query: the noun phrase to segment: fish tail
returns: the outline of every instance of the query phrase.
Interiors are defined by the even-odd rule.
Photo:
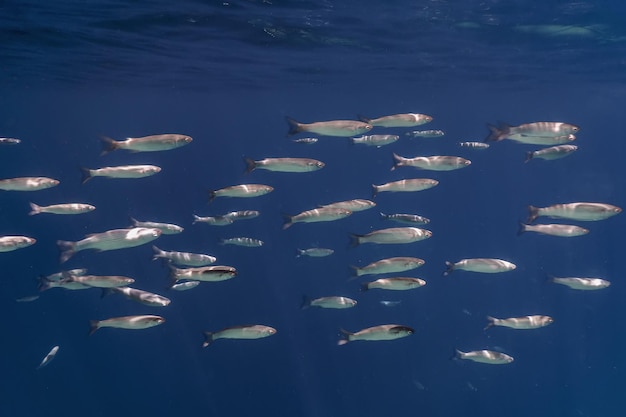
[[[209,190],[208,192],[209,196],[208,203],[210,203],[214,200],[216,196],[216,192],[213,190]]]
[[[446,269],[447,267],[446,271],[443,272],[443,276],[447,276],[453,272],[454,270],[454,265],[452,262],[446,261],[445,260]]]
[[[80,168],[82,176],[81,179],[81,184],[84,184],[92,178],[91,170],[87,168],[81,167]]]
[[[372,119],[366,117],[360,114],[356,116],[358,120],[368,124],[370,124]]]
[[[534,155],[534,152],[530,151],[526,153],[526,156],[524,162],[526,163],[532,159],[533,159]]]
[[[489,316],[487,316],[488,323],[484,328],[483,330],[485,331],[494,326],[495,326],[495,321],[497,320],[493,317]]]
[[[290,227],[294,224],[293,221],[293,216],[286,214],[282,214],[284,221],[282,228],[284,230]]]
[[[257,165],[255,161],[253,159],[246,157],[244,157],[244,161],[246,164],[246,166],[245,173],[249,173],[256,169]]]
[[[211,344],[214,340],[214,335],[212,332],[205,331],[203,334],[205,339],[203,343],[202,342],[202,347],[205,348]]]
[[[528,207],[529,215],[527,221],[527,223],[532,223],[537,218],[539,214],[539,210],[537,207],[530,205]]]
[[[161,256],[163,253],[163,251],[154,245],[153,244],[152,248],[154,252],[153,258],[152,259],[153,261],[159,259],[157,258],[161,258]]]
[[[296,257],[302,257],[305,252],[304,250],[297,248],[296,251]]]
[[[301,123],[292,118],[288,116],[286,116],[286,120],[289,126],[289,130],[288,131],[287,136],[290,136],[298,133],[304,131],[304,130]]]
[[[372,185],[372,198],[375,198],[377,196],[379,189],[377,185],[373,184]]]
[[[134,218],[131,216],[129,216],[129,221],[130,221],[132,226],[134,227],[138,227],[137,226],[138,221]]]
[[[194,214],[193,216],[194,220],[192,223],[192,224],[196,224],[196,223],[200,222],[200,216],[198,216]]]
[[[70,259],[75,253],[75,244],[74,242],[58,240],[57,245],[60,251],[61,251],[60,258],[60,262],[63,263]]]
[[[397,168],[401,166],[403,166],[402,161],[404,158],[400,156],[395,153],[393,153],[393,161],[392,159],[393,164],[390,170],[393,171]]]
[[[300,307],[301,309],[305,309],[310,307],[311,306],[311,302],[310,298],[305,295],[302,296],[302,301]]]
[[[349,266],[350,270],[350,276],[349,280],[353,280],[357,278],[363,274],[361,274],[361,270],[360,268],[356,266],[351,265]]]
[[[170,264],[168,264],[169,272],[168,276],[170,281],[170,288],[177,283],[178,279],[179,280],[177,276],[176,277],[176,272],[177,268]]]
[[[34,203],[30,202],[29,205],[30,203],[31,212],[28,214],[31,216],[42,213],[41,212],[41,207]]]
[[[91,336],[92,335],[100,328],[99,321],[95,320],[90,320],[89,323],[90,328],[89,333],[88,335]]]
[[[362,283],[360,287],[360,291],[364,292],[369,290],[370,289],[369,287],[369,283]]]
[[[45,291],[51,288],[51,286],[50,282],[44,275],[40,275],[38,280],[39,282],[38,287],[38,291],[41,292]]]
[[[378,213],[380,214],[380,218],[381,220],[385,220],[389,218],[389,215],[386,214],[382,212]]]
[[[520,236],[525,232],[527,231],[527,225],[521,222],[519,222],[519,226],[518,230],[517,235]]]
[[[453,353],[451,357],[449,358],[452,360],[462,359],[463,357],[463,352],[455,348],[454,350],[453,348]]]
[[[487,126],[490,131],[490,133],[484,142],[490,142],[503,140],[509,132],[510,128],[509,126],[504,124],[499,127],[489,124]]]
[[[118,142],[109,137],[105,136],[100,137],[102,148],[100,155],[102,156],[119,149],[119,145]]]
[[[361,242],[360,243],[360,238],[364,237],[362,236],[364,235],[354,234],[350,234],[350,247],[354,248],[355,247],[359,246]]]
[[[347,331],[343,329],[340,329],[341,334],[341,338],[337,343],[339,346],[344,345],[351,341],[350,338],[352,334],[352,333]]]

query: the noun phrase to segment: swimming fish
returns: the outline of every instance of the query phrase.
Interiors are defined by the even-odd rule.
[[[232,245],[246,247],[260,247],[264,245],[263,240],[246,237],[235,237],[233,238],[220,239],[219,244],[222,245]]]
[[[352,234],[352,246],[357,246],[364,243],[387,244],[402,244],[411,243],[427,239],[432,236],[432,232],[428,230],[414,227],[399,227],[395,228],[391,228],[376,230],[364,235]]]
[[[170,277],[174,285],[178,280],[190,280],[206,282],[218,282],[227,280],[233,278],[237,275],[237,271],[234,267],[223,265],[219,265],[215,266],[210,266],[187,268],[177,268],[170,265]]]
[[[475,142],[470,141],[466,142],[459,142],[459,146],[464,147],[483,150],[488,148],[491,146],[487,143],[481,142]]]
[[[445,135],[445,132],[441,130],[424,130],[420,131],[416,131],[408,132],[405,134],[408,136],[416,137],[431,138],[436,138],[441,137]]]
[[[57,354],[59,350],[59,346],[54,346],[44,358],[36,369],[40,369],[46,366],[54,359]]]
[[[31,202],[30,205],[31,210],[29,213],[30,216],[35,215],[42,213],[47,213],[61,215],[71,215],[87,213],[92,211],[96,209],[94,205],[79,203],[67,203],[44,206],[40,206],[36,204]]]
[[[303,132],[309,132],[327,136],[347,137],[362,134],[372,129],[372,125],[360,121],[344,120],[339,120],[316,122],[307,124],[299,122],[289,117],[286,118],[289,126],[288,136]]]
[[[412,127],[431,122],[433,119],[432,117],[424,114],[419,114],[408,113],[404,114],[397,114],[371,119],[358,114],[358,119],[373,126],[388,127]]]
[[[520,223],[520,227],[518,233],[520,235],[526,232],[534,232],[547,235],[562,237],[573,237],[585,235],[589,233],[589,230],[578,226],[558,224],[543,224],[531,225]]]
[[[318,138],[300,138],[298,139],[292,139],[292,142],[296,143],[301,144],[309,145],[314,144],[318,142]]]
[[[0,190],[9,191],[37,191],[57,186],[61,182],[58,180],[46,177],[18,177],[8,179],[0,180]]]
[[[121,276],[110,276],[106,275],[102,276],[90,275],[77,275],[77,276],[66,274],[63,278],[69,282],[77,282],[90,287],[101,288],[123,287],[131,284],[136,281],[132,278]]]
[[[316,307],[328,309],[342,309],[351,308],[357,305],[357,301],[347,297],[337,296],[332,296],[322,297],[314,299],[310,299],[304,295],[301,305],[301,309],[305,309],[309,307]]]
[[[484,330],[486,330],[494,326],[508,327],[514,329],[535,329],[547,326],[553,323],[554,321],[553,317],[542,315],[531,315],[529,316],[525,316],[501,319],[489,316],[487,316],[488,323]]]
[[[218,197],[227,197],[246,198],[255,197],[267,194],[273,191],[275,189],[271,186],[260,184],[244,184],[240,185],[231,186],[216,190],[209,190],[209,202]]]
[[[196,287],[200,284],[200,281],[187,281],[183,282],[180,282],[175,284],[170,287],[170,289],[178,291],[186,291]]]
[[[0,252],[7,252],[16,250],[30,246],[36,243],[36,239],[25,236],[0,236]]]
[[[371,282],[363,283],[360,290],[365,291],[375,289],[401,291],[419,288],[426,285],[426,281],[420,278],[400,277],[394,277],[392,278],[382,278]]]
[[[364,199],[353,199],[351,200],[341,201],[323,205],[319,206],[322,208],[329,208],[344,209],[348,210],[352,212],[357,212],[366,210],[376,206],[376,203],[370,200]]]
[[[359,137],[355,137],[351,139],[352,144],[362,144],[366,146],[374,146],[379,147],[390,144],[395,142],[399,139],[399,135],[366,135]]]
[[[216,332],[203,332],[205,339],[202,345],[203,349],[208,346],[217,339],[258,339],[271,336],[277,333],[276,329],[272,327],[263,325],[245,325],[241,326],[237,326],[226,328]]]
[[[359,267],[351,266],[356,276],[391,273],[402,272],[418,268],[425,264],[425,261],[421,259],[413,257],[392,257],[373,262],[363,267]]]
[[[555,283],[567,286],[573,289],[580,290],[597,290],[606,288],[611,285],[610,281],[598,278],[591,278],[569,277],[560,278],[556,277],[551,277],[551,281]]]
[[[387,214],[380,212],[381,219],[386,220],[391,220],[399,223],[413,225],[425,225],[430,223],[430,219],[422,216],[411,214],[404,214],[400,213],[396,214]]]
[[[324,257],[332,255],[334,253],[334,249],[320,248],[314,247],[316,248],[301,249],[297,249],[297,257],[303,256],[314,257]]]
[[[499,273],[511,271],[516,269],[516,265],[510,262],[501,259],[485,258],[474,258],[470,259],[463,259],[455,263],[445,261],[447,269],[442,275],[447,276],[455,270],[461,270],[482,273]]]
[[[8,138],[2,137],[4,138],[0,138],[0,144],[13,145],[15,145],[21,143],[21,141],[20,139],[12,138]]]
[[[209,225],[216,226],[225,226],[230,225],[234,223],[234,219],[222,216],[212,216],[202,217],[195,215],[193,215],[194,220],[192,224],[201,223],[205,223]]]
[[[394,340],[412,335],[415,331],[411,327],[395,324],[389,324],[385,325],[381,325],[363,329],[354,333],[341,329],[342,337],[338,342],[338,345],[343,345],[353,341],[373,341]]]
[[[528,223],[532,222],[537,218],[541,216],[546,216],[552,218],[556,218],[580,221],[594,221],[603,220],[621,213],[621,208],[610,204],[587,202],[574,202],[576,203],[558,204],[546,207],[535,207],[531,205],[528,207],[529,213]]]
[[[145,221],[139,221],[132,217],[130,217],[130,222],[131,220],[132,227],[152,228],[161,230],[163,235],[169,235],[182,233],[184,230],[184,228],[175,224]]]
[[[285,221],[283,225],[283,229],[286,229],[297,223],[304,223],[325,222],[338,220],[349,216],[353,213],[349,210],[340,208],[328,207],[322,207],[304,211],[296,215],[284,215]]]
[[[104,320],[90,320],[90,328],[89,335],[93,334],[99,329],[105,327],[134,330],[145,329],[165,323],[165,319],[162,317],[154,315],[136,315],[130,316],[116,317]]]
[[[575,134],[580,130],[579,127],[568,123],[558,122],[534,122],[515,126],[511,126],[506,124],[502,124],[498,127],[492,125],[488,125],[491,134],[487,137],[486,142],[493,141],[499,141],[504,139],[523,140],[524,137],[541,137],[550,138],[567,136],[571,134]]]
[[[101,137],[103,147],[101,155],[120,149],[127,150],[133,152],[151,152],[169,150],[181,147],[190,143],[194,140],[187,135],[177,134],[161,134],[134,138],[128,138],[123,141],[116,141],[108,137]]]
[[[547,160],[553,160],[562,158],[572,154],[572,153],[578,149],[578,147],[574,145],[560,145],[558,146],[554,146],[531,152],[527,152],[525,162],[529,161],[537,158]]]
[[[106,167],[95,169],[90,169],[81,167],[82,177],[81,183],[84,184],[92,178],[95,177],[104,177],[118,179],[143,178],[157,174],[161,171],[160,167],[152,165],[125,165],[123,166]]]
[[[279,172],[286,172],[297,173],[317,171],[325,166],[325,164],[318,160],[307,158],[267,158],[256,161],[250,158],[244,158],[246,165],[246,174],[258,168],[270,171]]]
[[[160,259],[168,260],[177,265],[184,266],[190,266],[194,267],[205,266],[215,263],[217,259],[216,257],[209,255],[185,252],[171,251],[164,251],[155,246],[151,246],[154,252],[153,260]]]
[[[164,307],[170,304],[171,300],[163,296],[149,292],[129,287],[114,287],[103,290],[103,296],[114,293],[123,295],[129,299],[148,306],[159,307]]]
[[[514,358],[506,354],[500,352],[487,350],[482,350],[466,352],[463,352],[457,349],[455,352],[458,359],[469,360],[480,363],[500,365],[498,364],[507,364],[513,362]]]
[[[405,158],[394,153],[393,156],[394,160],[394,164],[390,170],[394,170],[398,167],[404,166],[417,168],[425,170],[438,171],[449,171],[464,168],[471,165],[471,161],[460,157],[452,156],[433,156],[425,157]]]
[[[390,182],[380,185],[372,185],[373,197],[376,197],[377,194],[381,192],[413,192],[422,191],[436,186],[439,182],[433,179],[424,179],[420,178],[418,179],[407,179]]]

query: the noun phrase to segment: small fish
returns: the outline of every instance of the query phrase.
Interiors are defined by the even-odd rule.
[[[170,277],[173,284],[180,280],[189,280],[207,282],[218,282],[227,280],[233,278],[237,275],[237,271],[234,267],[222,265],[218,265],[216,266],[210,266],[187,268],[177,268],[170,266]]]
[[[203,349],[208,346],[217,339],[258,339],[272,336],[278,332],[275,328],[263,325],[244,325],[242,326],[237,326],[226,328],[216,332],[203,332],[205,339],[202,345]]]
[[[484,330],[486,330],[494,326],[508,327],[514,329],[535,329],[547,326],[553,323],[554,321],[553,317],[542,315],[529,315],[531,316],[526,316],[502,319],[494,318],[496,317],[487,316],[488,323]]]
[[[578,147],[574,145],[559,145],[531,152],[527,152],[525,162],[538,158],[546,160],[553,160],[562,158],[572,154],[572,153],[578,149]]]
[[[436,138],[441,137],[445,135],[444,131],[440,130],[423,130],[421,131],[417,131],[407,132],[406,135],[413,137],[434,138]]]
[[[373,126],[388,127],[412,127],[428,123],[432,121],[433,117],[423,114],[416,114],[408,113],[406,114],[397,114],[371,119],[365,117],[361,115],[358,116],[358,119]]]
[[[410,214],[387,214],[380,212],[381,219],[386,220],[391,220],[401,224],[418,225],[426,225],[430,223],[430,219],[422,216]]]
[[[122,294],[127,298],[131,300],[135,301],[148,306],[159,307],[164,307],[170,304],[171,300],[167,298],[160,295],[145,291],[129,287],[115,287],[104,290],[103,295],[104,296],[111,293]]]
[[[513,362],[514,358],[510,356],[500,352],[485,350],[472,351],[468,352],[463,352],[457,349],[455,352],[455,357],[459,359],[468,360],[480,363],[499,365],[500,364],[507,364]]]
[[[116,179],[122,179],[141,178],[155,175],[161,171],[160,167],[152,165],[126,165],[122,166],[106,167],[95,169],[90,169],[81,167],[82,176],[81,183],[84,184],[92,178],[95,177],[104,177]]]
[[[455,270],[461,270],[482,273],[499,273],[511,271],[516,269],[516,265],[510,262],[504,260],[489,258],[474,258],[470,259],[463,259],[455,263],[445,261],[447,269],[443,274],[445,276],[449,275]]]
[[[194,141],[191,137],[180,134],[161,134],[134,138],[128,138],[123,141],[116,141],[107,137],[101,137],[103,147],[101,155],[120,149],[127,150],[133,152],[151,152],[169,150],[184,146]]]
[[[304,223],[325,222],[338,220],[349,216],[353,213],[349,210],[339,208],[327,207],[322,207],[304,211],[296,215],[284,215],[285,219],[285,223],[283,225],[283,229],[287,229],[296,223]]]
[[[335,251],[332,249],[323,248],[319,248],[315,248],[301,249],[297,249],[297,253],[296,257],[306,256],[311,257],[324,257],[332,255]]]
[[[531,206],[528,207],[529,213],[528,223],[532,222],[537,218],[541,216],[546,216],[552,218],[556,218],[580,221],[594,221],[603,220],[623,212],[621,208],[613,205],[603,203],[577,202],[576,203],[558,204],[542,208]]]
[[[159,258],[170,261],[174,264],[182,266],[190,266],[194,267],[205,266],[215,263],[218,259],[216,257],[208,255],[185,252],[167,251],[162,250],[155,246],[151,246],[154,252],[153,260],[159,259]]]
[[[305,309],[309,307],[316,307],[328,309],[342,309],[351,308],[357,305],[357,301],[347,297],[338,296],[334,296],[322,297],[314,299],[310,299],[304,295],[301,307],[301,309]]]
[[[369,264],[363,267],[352,267],[356,276],[391,273],[402,272],[418,268],[424,265],[425,261],[421,259],[412,257],[393,257],[391,258],[386,258]]]
[[[381,192],[413,192],[422,191],[436,186],[439,182],[433,179],[424,179],[420,178],[418,179],[406,179],[387,183],[380,185],[372,185],[373,197],[376,197],[377,194]]]
[[[221,216],[214,216],[202,217],[195,215],[193,215],[194,220],[192,224],[201,223],[205,223],[209,225],[216,226],[225,226],[230,225],[234,223],[234,219]]]
[[[166,223],[152,222],[147,222],[139,221],[130,216],[130,220],[132,224],[132,227],[152,228],[161,230],[163,235],[169,235],[182,233],[185,229],[183,227],[173,224]]]
[[[36,204],[31,202],[30,205],[31,210],[29,213],[30,216],[35,215],[42,213],[47,213],[61,215],[71,215],[87,213],[92,211],[96,209],[96,207],[92,205],[79,203],[69,203],[59,204],[44,206],[40,206]]]
[[[418,168],[419,169],[435,171],[448,171],[455,170],[467,167],[471,165],[471,161],[460,157],[452,156],[435,156],[425,157],[405,158],[394,153],[393,156],[394,160],[394,164],[391,169],[392,170],[402,166]]]
[[[361,287],[361,291],[367,291],[372,289],[376,289],[400,291],[409,290],[419,288],[426,285],[426,281],[420,278],[398,277],[394,278],[382,278],[371,282],[363,283]]]
[[[184,291],[189,290],[196,287],[200,284],[200,281],[187,281],[185,282],[180,282],[175,284],[170,287],[170,289],[178,291]]]
[[[0,138],[0,144],[13,145],[21,143],[21,141],[20,139],[12,138]]]
[[[491,146],[487,143],[481,142],[473,142],[469,141],[471,142],[459,142],[459,146],[464,147],[483,150],[488,148]]]
[[[165,323],[165,319],[162,317],[154,315],[137,315],[133,316],[129,316],[117,317],[104,320],[90,320],[90,330],[89,335],[91,335],[101,328],[105,327],[134,330],[145,329]]]
[[[309,132],[321,135],[329,136],[346,137],[362,134],[372,129],[372,125],[360,121],[344,120],[340,120],[317,122],[311,123],[309,124],[301,123],[289,117],[286,118],[289,126],[288,136],[303,132]]]
[[[0,180],[0,190],[9,191],[36,191],[50,188],[59,185],[60,181],[46,177],[19,177],[8,179]]]
[[[376,230],[364,235],[352,234],[352,246],[357,246],[364,243],[387,244],[402,244],[411,243],[427,239],[432,236],[432,232],[428,230],[414,227],[400,227],[396,228],[391,228]]]
[[[121,276],[106,276],[86,275],[74,276],[67,273],[63,278],[69,282],[76,282],[91,287],[100,288],[104,288],[123,287],[131,284],[136,281],[132,278]]]
[[[0,236],[0,252],[8,252],[16,250],[30,246],[36,243],[36,239],[24,236]]]
[[[235,238],[220,239],[219,244],[224,245],[231,245],[247,247],[260,247],[264,245],[264,243],[262,240],[246,237],[233,237]]]
[[[14,301],[22,303],[27,302],[32,302],[37,300],[41,296],[37,295],[30,295],[32,296],[27,296],[19,298],[18,298]]]
[[[292,139],[292,142],[300,144],[304,144],[308,145],[317,143],[318,142],[318,138],[300,138],[298,139]]]
[[[401,304],[401,301],[392,300],[394,301],[386,300],[381,300],[380,303],[381,304],[386,307],[395,307]]]
[[[520,227],[518,231],[518,236],[526,232],[534,232],[546,235],[562,237],[573,237],[585,235],[589,233],[589,230],[578,226],[558,224],[545,224],[531,225],[520,223]]]
[[[351,200],[341,201],[319,206],[322,208],[331,208],[344,209],[348,210],[352,212],[357,212],[366,210],[374,207],[376,204],[375,202],[365,199],[353,199]]]
[[[541,137],[548,138],[561,137],[575,134],[580,130],[578,126],[561,122],[534,122],[515,126],[511,126],[506,124],[502,124],[498,127],[492,125],[488,125],[491,134],[487,137],[486,142],[493,141],[499,141],[505,139],[510,139],[517,140],[526,137]]]
[[[216,197],[229,197],[246,198],[255,197],[267,194],[275,190],[271,186],[259,184],[245,184],[239,185],[231,186],[216,190],[209,191],[209,203]]]
[[[597,290],[606,288],[611,285],[610,281],[598,278],[589,278],[571,277],[561,278],[555,277],[551,277],[551,281],[555,283],[567,286],[573,289],[580,290]]]
[[[407,326],[392,324],[381,325],[363,329],[354,333],[346,331],[342,329],[342,339],[338,340],[338,345],[344,345],[349,342],[362,340],[363,341],[374,341],[393,340],[409,336],[414,333],[414,329]]]
[[[44,358],[36,369],[40,369],[46,366],[54,359],[57,354],[59,350],[59,346],[54,346]]]
[[[65,271],[61,271],[47,276],[42,276],[42,278],[51,281],[60,281],[67,275],[84,275],[88,272],[86,268],[77,268],[69,270]]]
[[[246,165],[246,174],[258,168],[276,172],[286,172],[297,173],[317,171],[326,165],[322,162],[314,159],[304,158],[266,158],[258,161],[248,158],[244,158]]]
[[[366,146],[374,146],[379,147],[390,144],[395,142],[399,139],[399,135],[366,135],[359,137],[355,137],[351,139],[352,144],[362,144]]]
[[[234,211],[227,213],[220,217],[232,220],[233,221],[243,220],[257,218],[260,214],[260,212],[255,210],[241,210],[239,211]]]

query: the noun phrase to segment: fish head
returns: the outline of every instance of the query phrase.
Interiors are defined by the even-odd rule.
[[[25,237],[24,238],[22,243],[25,245],[32,245],[36,243],[36,239],[35,238]]]
[[[425,230],[424,232],[424,236],[426,236],[428,238],[432,237],[432,231],[428,230]]]
[[[151,168],[150,167],[149,172],[159,173],[162,170],[161,167],[155,166]]]
[[[154,326],[159,325],[165,322],[165,320],[163,317],[159,316],[153,316],[149,318],[148,317],[148,322],[149,322],[154,325]]]
[[[616,214],[618,214],[622,212],[622,209],[619,207],[614,207],[611,211]]]
[[[188,143],[190,143],[194,140],[189,136],[184,136],[182,139],[183,142]]]
[[[411,335],[414,333],[414,329],[410,327],[406,326],[396,326],[390,329],[390,333],[395,334],[409,336],[407,335]]]
[[[309,164],[310,166],[315,167],[319,169],[323,168],[325,165],[326,164],[320,161],[316,161]]]
[[[548,316],[544,316],[545,325],[553,324],[554,320],[552,317]]]

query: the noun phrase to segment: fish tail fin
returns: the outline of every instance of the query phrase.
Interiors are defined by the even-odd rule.
[[[132,226],[135,227],[137,227],[138,220],[137,220],[131,216],[129,216],[129,221],[130,221]]]
[[[105,136],[100,137],[102,148],[100,155],[102,156],[119,149],[119,145],[118,142],[109,137]]]
[[[305,295],[303,295],[300,307],[302,309],[306,309],[310,307],[311,305],[311,299]]]
[[[501,125],[501,128],[493,125],[489,124],[487,126],[490,131],[490,133],[484,142],[490,142],[499,141],[505,138],[506,134],[508,134],[510,127],[507,125]]]
[[[192,224],[195,224],[201,221],[200,218],[201,220],[200,216],[198,216],[194,214],[193,216],[194,220],[193,220]]]
[[[530,205],[528,207],[529,215],[527,221],[527,223],[532,223],[539,215],[539,210],[537,207]]]
[[[534,155],[534,152],[530,151],[529,150],[526,154],[526,156],[524,162],[526,163],[532,159],[533,159]]]
[[[446,271],[443,272],[443,276],[447,276],[453,272],[454,270],[454,265],[452,262],[446,261],[445,260],[446,269],[447,267]]]
[[[92,174],[90,169],[82,167],[80,167],[81,173],[82,175],[81,180],[81,184],[84,184],[92,178]]]
[[[60,262],[63,263],[70,259],[75,253],[75,244],[74,242],[58,240],[57,245],[60,251],[61,251],[60,256]]]
[[[256,163],[253,159],[246,157],[244,157],[244,161],[246,165],[245,173],[249,173],[256,169],[257,168],[257,164]]]
[[[377,185],[373,184],[372,185],[372,198],[375,198],[377,195],[379,191],[379,187]]]
[[[204,332],[203,333],[205,341],[202,343],[202,347],[205,348],[211,344],[214,340],[214,334],[211,332],[206,331]]]
[[[176,284],[179,279],[176,274],[177,269],[178,268],[174,267],[171,263],[166,266],[168,266],[169,272],[168,277],[170,281],[170,288],[174,285]]]
[[[152,260],[157,260],[157,259],[162,257],[163,251],[154,245],[153,244],[152,248],[154,252]]]
[[[304,255],[305,251],[301,249],[297,248],[296,251],[296,257],[298,258]]]
[[[519,222],[519,226],[517,234],[517,236],[520,236],[527,231],[527,225],[521,222]]]
[[[286,116],[286,120],[288,124],[289,128],[287,135],[288,136],[290,136],[298,133],[304,131],[303,127],[302,129],[302,124],[294,119],[288,116]]]
[[[41,213],[41,207],[34,203],[30,202],[29,204],[30,204],[31,211],[29,212],[29,216],[31,216],[36,215]]]
[[[495,326],[496,318],[495,318],[491,316],[487,316],[488,323],[484,328],[483,330],[485,331],[494,326]]]
[[[380,218],[381,220],[385,220],[389,219],[389,215],[382,212],[378,213],[380,214]]]
[[[290,227],[294,224],[293,221],[293,216],[286,214],[282,214],[284,222],[281,228],[284,230]]]
[[[397,168],[404,165],[402,164],[404,158],[400,156],[395,153],[393,153],[392,156],[392,162],[393,164],[390,170],[393,171]]]
[[[50,282],[44,275],[40,275],[38,281],[38,291],[41,292],[45,291],[51,288],[52,288]]]
[[[361,242],[360,243],[360,238],[364,237],[362,236],[364,235],[354,234],[350,234],[350,247],[353,248],[359,246]]]
[[[339,346],[344,345],[351,341],[350,338],[352,334],[352,333],[347,331],[343,329],[340,329],[340,336],[341,338],[337,343]]]
[[[90,320],[89,323],[90,328],[89,331],[89,336],[93,335],[96,331],[100,328],[99,321],[95,320]]]
[[[361,270],[360,268],[356,266],[351,265],[349,266],[350,270],[350,276],[349,280],[353,280],[357,278],[363,274],[361,274]]]
[[[370,124],[372,119],[366,117],[360,114],[356,116],[358,120],[368,124]]]
[[[451,360],[455,360],[462,359],[463,357],[463,352],[455,348],[454,347],[452,356],[450,358]]]
[[[208,192],[209,196],[208,203],[210,203],[214,200],[216,196],[216,192],[213,190],[209,190]]]

